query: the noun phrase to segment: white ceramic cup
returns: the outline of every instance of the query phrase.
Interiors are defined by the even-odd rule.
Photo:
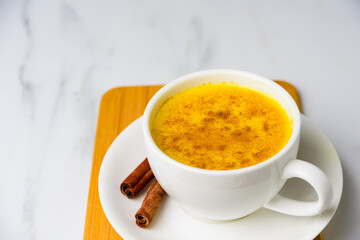
[[[206,70],[181,77],[167,84],[155,94],[146,107],[143,122],[143,129],[148,160],[155,176],[168,195],[184,208],[188,213],[202,218],[214,220],[229,220],[244,217],[263,207],[286,214],[298,216],[310,216],[320,214],[329,207],[333,196],[333,189],[326,175],[316,166],[301,160],[296,159],[298,153],[301,121],[299,109],[290,95],[281,87],[273,81],[251,73],[233,70]],[[293,129],[291,137],[285,147],[274,156],[258,164],[246,168],[231,170],[206,170],[185,165],[169,157],[158,148],[151,135],[150,127],[156,113],[164,101],[182,91],[209,82],[215,83],[224,81],[236,83],[269,94],[281,104],[293,122]],[[315,190],[318,196],[318,200],[314,202],[304,202],[286,198],[277,194],[288,178],[301,178],[310,184]]]

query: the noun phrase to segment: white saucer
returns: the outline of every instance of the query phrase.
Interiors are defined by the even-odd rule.
[[[104,211],[111,225],[125,240],[135,240],[190,239],[223,240],[227,239],[276,240],[309,240],[314,238],[322,231],[332,218],[339,204],[342,192],[343,182],[341,163],[334,147],[324,134],[312,123],[302,115],[301,143],[298,158],[309,161],[322,169],[329,177],[334,189],[334,199],[330,209],[320,215],[312,217],[295,217],[282,214],[266,209],[262,209],[242,219],[218,223],[205,222],[192,217],[186,213],[169,197],[165,198],[157,215],[149,228],[145,229],[139,228],[135,223],[135,214],[140,206],[145,194],[145,190],[136,198],[131,200],[122,195],[119,189],[120,184],[126,177],[146,156],[143,140],[142,127],[142,118],[137,119],[122,132],[112,144],[105,156],[100,170],[98,183],[100,200]],[[281,191],[281,194],[301,200],[312,200],[317,198],[309,184],[297,179],[290,179]]]

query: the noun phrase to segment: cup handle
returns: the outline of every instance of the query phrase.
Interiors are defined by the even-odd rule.
[[[316,192],[318,196],[318,200],[311,202],[299,201],[284,197],[278,194],[267,203],[263,206],[268,209],[273,210],[285,214],[297,216],[312,216],[317,215],[321,213],[327,209],[331,203],[333,198],[333,189],[331,184],[329,180],[325,174],[321,169],[314,165],[304,161],[295,159],[289,162],[285,167],[282,174],[282,179],[287,179],[296,177],[304,180],[312,186]]]

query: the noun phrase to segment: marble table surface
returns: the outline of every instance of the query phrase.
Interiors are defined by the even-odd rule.
[[[289,80],[300,90],[305,114],[327,134],[337,149],[342,161],[344,176],[344,190],[341,204],[335,216],[324,231],[324,240],[358,239],[360,235],[360,173],[360,2],[355,0],[335,1],[219,1],[138,1],[106,0],[101,1],[69,0],[42,1],[38,0],[1,0],[0,5],[0,164],[0,239],[42,240],[49,239],[81,239],[83,234],[96,124],[100,98],[108,89],[119,86],[158,84],[166,83],[184,74],[203,69],[216,68],[226,68],[250,71],[270,78]]]

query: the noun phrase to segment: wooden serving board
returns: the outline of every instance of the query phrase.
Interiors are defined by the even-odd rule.
[[[98,177],[101,164],[104,156],[111,144],[123,129],[143,114],[145,108],[148,102],[151,98],[163,85],[155,86],[121,87],[112,89],[105,93],[101,99],[96,136],[90,182],[86,217],[84,233],[84,240],[92,239],[97,240],[119,240],[123,239],[112,227],[108,221],[103,211],[100,201],[98,191]],[[284,81],[275,81],[289,92],[296,102],[301,112],[302,109],[299,96],[295,87],[289,83]],[[322,240],[321,234],[314,240]]]

